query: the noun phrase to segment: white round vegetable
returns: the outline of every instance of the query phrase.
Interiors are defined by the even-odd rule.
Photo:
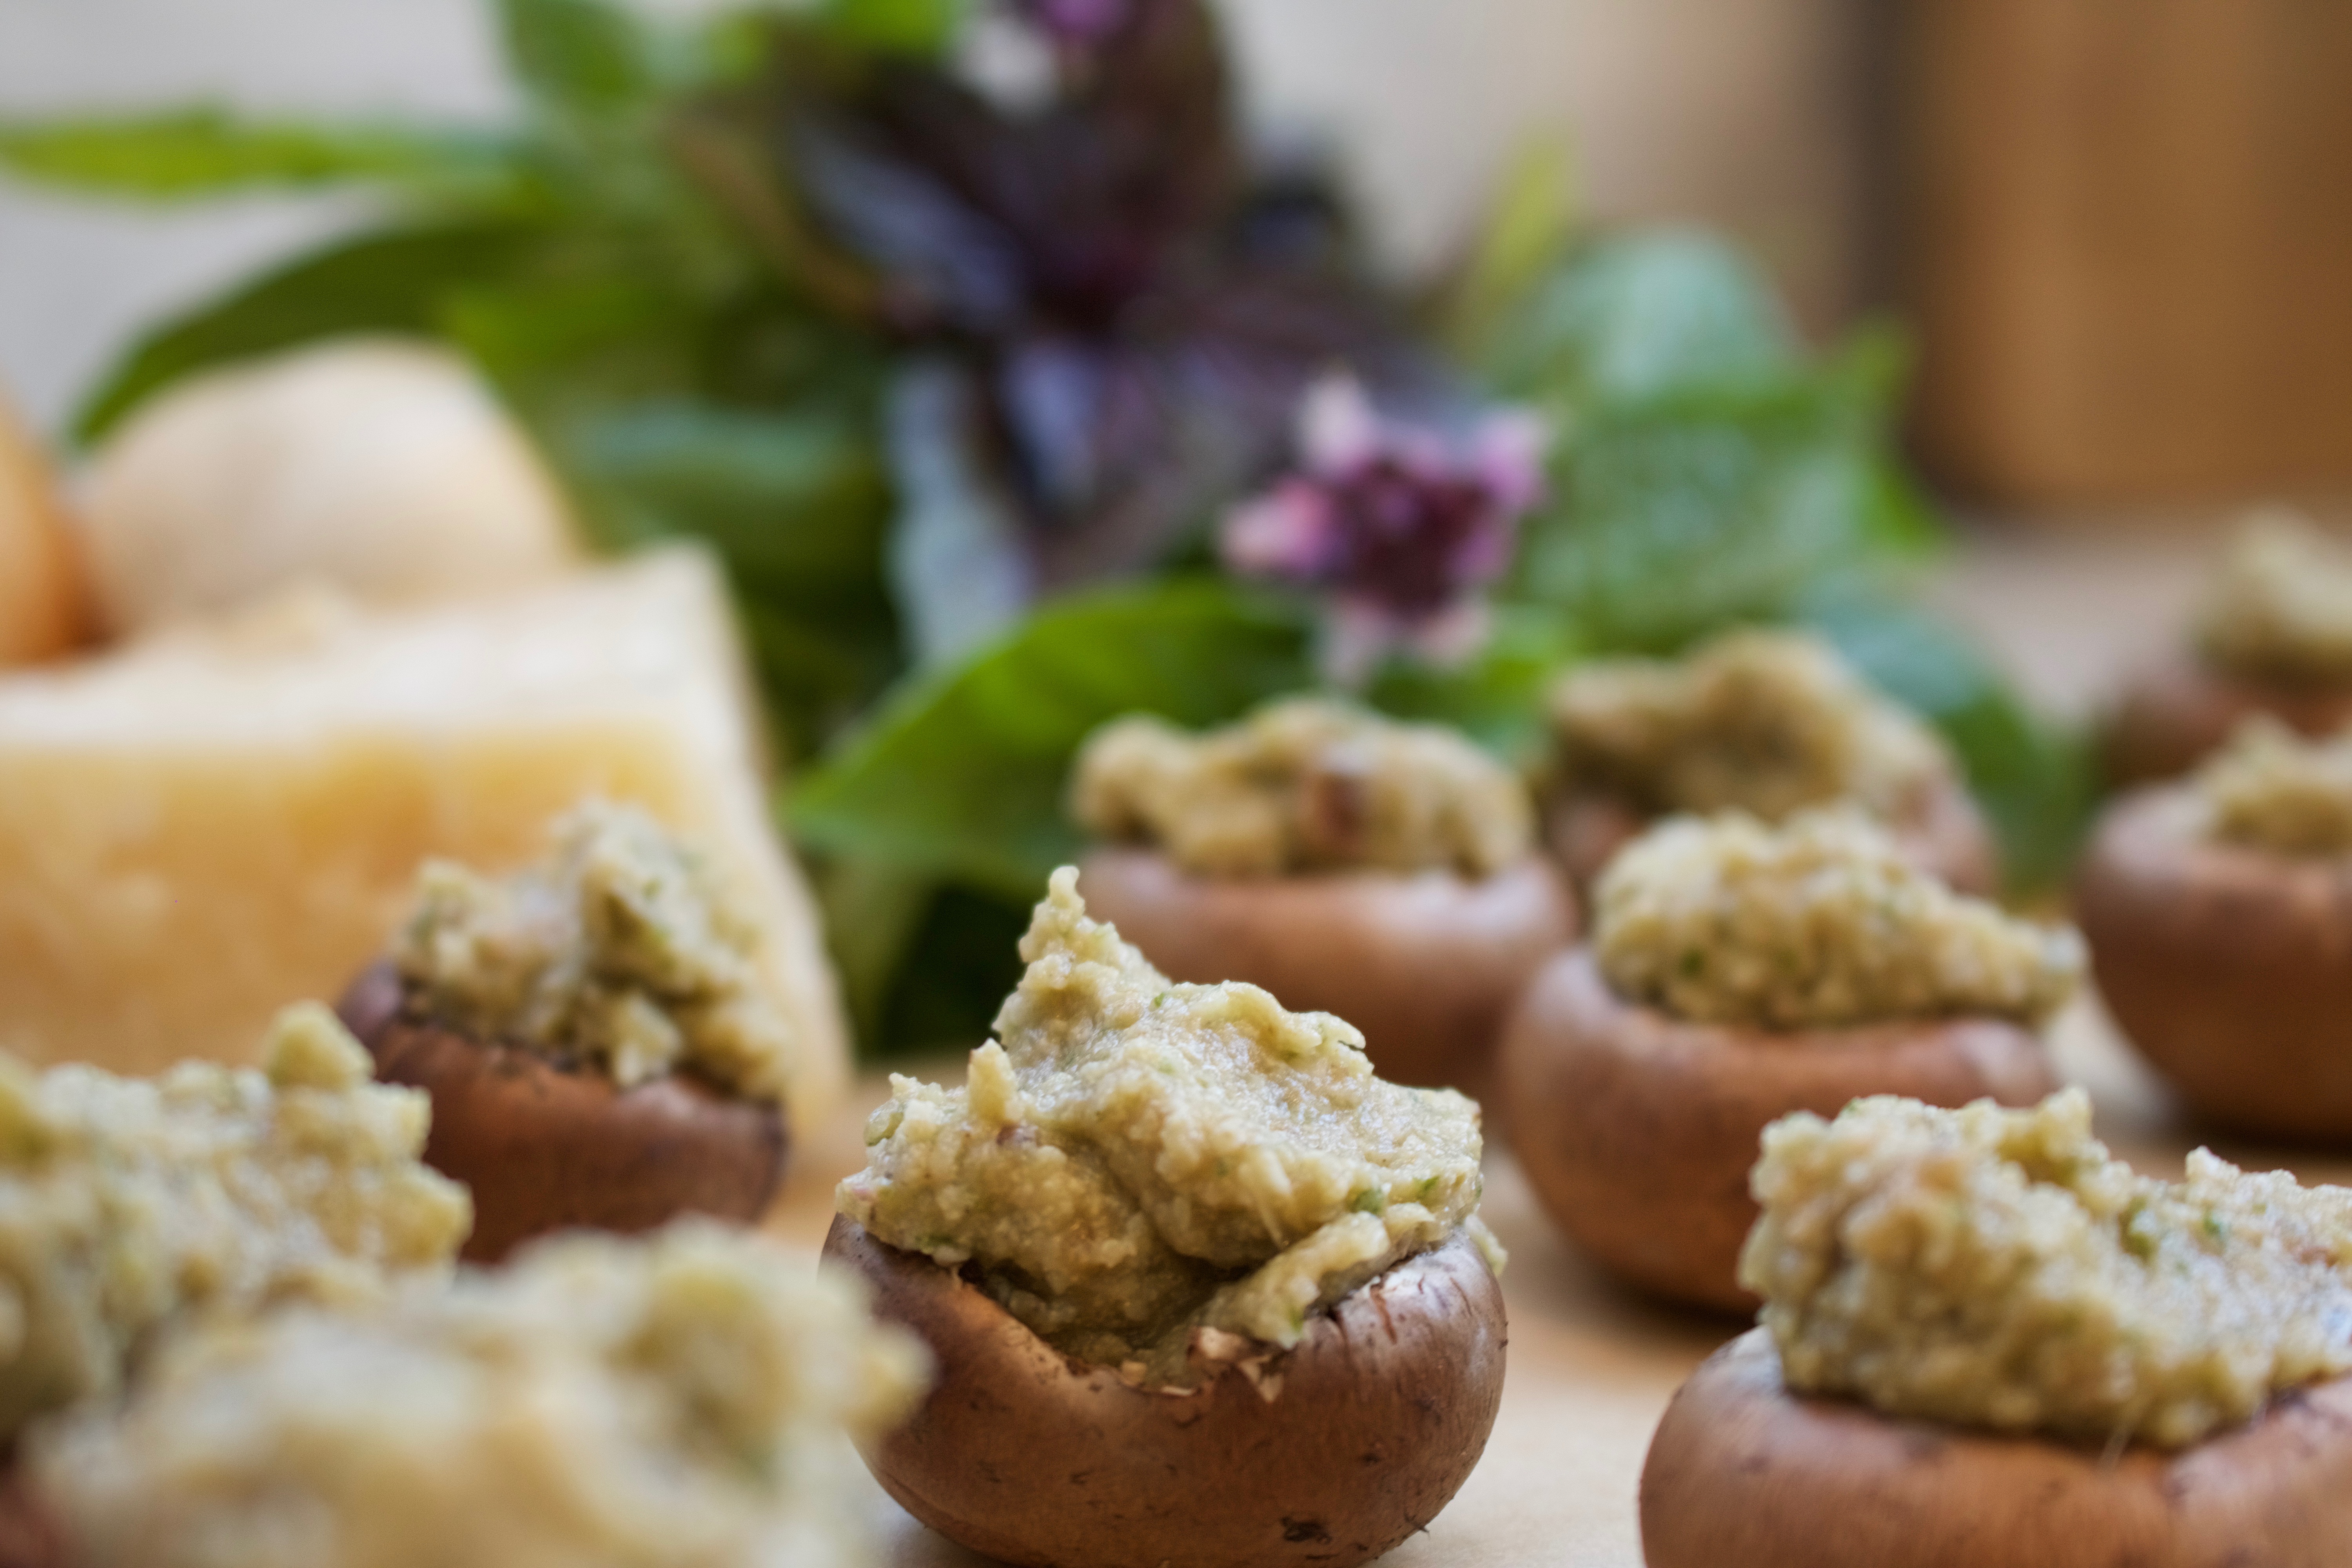
[[[95,458],[86,488],[87,541],[94,596],[107,630],[120,636],[225,609],[300,581],[325,583],[368,602],[395,604],[464,596],[556,575],[581,559],[566,506],[532,449],[469,367],[438,348],[388,338],[338,341],[194,377],[157,397],[128,421]]]

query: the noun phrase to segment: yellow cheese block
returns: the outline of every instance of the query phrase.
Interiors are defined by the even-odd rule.
[[[509,597],[401,615],[367,615],[326,595],[285,597],[228,623],[158,637],[79,665],[0,678],[0,1046],[39,1063],[77,1058],[142,1074],[190,1055],[243,1061],[283,1004],[333,996],[383,948],[424,857],[440,855],[499,872],[538,858],[549,820],[588,795],[636,803],[706,846],[768,925],[767,974],[805,1043],[789,1108],[801,1125],[830,1108],[845,1077],[846,1036],[811,899],[772,826],[744,666],[718,570],[702,553],[679,547]]]

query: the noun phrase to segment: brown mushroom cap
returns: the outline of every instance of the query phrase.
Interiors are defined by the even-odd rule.
[[[68,1568],[70,1557],[60,1521],[41,1494],[33,1488],[26,1468],[13,1455],[0,1463],[0,1568]]]
[[[1988,1095],[2006,1105],[2032,1105],[2059,1086],[2043,1047],[2032,1032],[2001,1019],[1960,1018],[1786,1033],[1688,1022],[1616,996],[1586,947],[1549,962],[1531,985],[1507,1030],[1499,1064],[1500,1104],[1508,1140],[1535,1193],[1555,1223],[1605,1267],[1643,1289],[1693,1304],[1746,1311],[1757,1300],[1737,1282],[1738,1256],[1758,1213],[1748,1185],[1764,1127],[1799,1110],[1831,1117],[1857,1096],[1895,1093],[1955,1108]]]
[[[1514,999],[1544,960],[1574,941],[1577,926],[1572,895],[1540,855],[1480,881],[1436,871],[1413,875],[1359,873],[1219,880],[1190,875],[1154,850],[1103,847],[1082,861],[1080,883],[1092,915],[1111,922],[1159,968],[1181,982],[1244,981],[1265,987],[1290,1009],[1332,1012],[1364,1031],[1367,1053],[1381,1078],[1403,1084],[1457,1087],[1477,1097],[1486,1087],[1501,1027]]]
[[[496,1261],[524,1240],[558,1228],[590,1227],[627,1234],[649,1231],[688,1211],[748,1224],[761,1215],[782,1179],[787,1149],[786,1127],[776,1103],[733,1098],[688,1073],[670,1074],[623,1090],[602,1072],[568,1068],[528,1050],[478,1041],[411,1012],[399,976],[387,963],[362,972],[338,1005],[339,1015],[373,1055],[380,1080],[425,1089],[432,1100],[432,1125],[423,1157],[428,1165],[472,1189],[477,1219],[462,1256],[473,1261]]]
[[[2177,777],[2189,771],[2228,741],[2244,719],[2267,713],[2297,732],[2315,738],[2332,734],[2352,721],[2352,687],[2256,679],[2219,670],[2190,653],[2179,653],[2145,667],[2128,680],[2100,729],[2099,750],[2102,773],[2109,788],[2121,789]]]
[[[1913,811],[1903,819],[1886,825],[1900,852],[1915,865],[1960,891],[1988,897],[1998,892],[2000,874],[1998,847],[1974,798],[1956,781],[1947,780],[1922,795]],[[1604,791],[1582,790],[1557,794],[1546,810],[1545,832],[1548,844],[1575,887],[1589,890],[1614,855],[1656,819],[1620,795]]]
[[[2253,1423],[2172,1455],[2135,1447],[2117,1456],[2030,1437],[2009,1437],[1884,1416],[1858,1404],[1799,1397],[1786,1389],[1770,1334],[1759,1328],[1717,1352],[1677,1393],[1652,1441],[1640,1489],[1643,1543],[1648,1568],[2336,1568],[2352,1543],[2352,1380],[2337,1380],[2283,1397]]]
[[[2296,859],[2205,838],[2192,795],[2177,787],[2139,791],[2107,808],[2076,877],[2075,910],[2099,990],[2123,1033],[2198,1113],[2221,1124],[2274,1136],[2323,1139],[2352,1138],[2352,859]]]
[[[860,1274],[875,1290],[877,1315],[921,1335],[939,1360],[939,1383],[910,1421],[862,1450],[876,1478],[914,1517],[965,1547],[1027,1568],[1208,1568],[1289,1563],[1347,1568],[1386,1552],[1433,1520],[1461,1487],[1484,1449],[1499,1405],[1507,1336],[1501,1292],[1484,1258],[1465,1237],[1402,1263],[1309,1321],[1304,1341],[1286,1352],[1239,1341],[1258,1355],[1226,1365],[1192,1393],[1143,1389],[1055,1350],[955,1271],[877,1242],[846,1217],[835,1219],[824,1256]]]

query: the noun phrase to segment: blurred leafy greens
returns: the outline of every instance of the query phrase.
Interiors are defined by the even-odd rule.
[[[201,107],[153,115],[0,128],[0,159],[26,177],[133,198],[163,200],[252,188],[292,189],[356,181],[381,182],[427,195],[464,198],[488,191],[511,174],[511,147],[498,134],[425,130],[399,124],[340,126],[245,121],[213,108]]]
[[[1492,274],[1475,310],[1493,352],[1485,374],[1496,392],[1543,407],[1557,430],[1550,503],[1532,523],[1488,648],[1465,671],[1392,664],[1368,696],[1386,711],[1457,724],[1510,759],[1530,763],[1541,750],[1540,693],[1561,668],[1583,653],[1667,653],[1744,622],[1801,620],[1830,637],[1870,678],[1945,733],[2002,837],[2013,885],[2032,891],[2060,874],[2082,824],[2087,782],[2078,742],[2037,721],[1968,641],[1906,604],[1905,572],[1937,543],[1933,517],[1895,462],[1887,426],[1903,357],[1887,333],[1867,331],[1822,360],[1806,356],[1759,276],[1738,254],[1700,235],[1665,234],[1579,244],[1523,276],[1519,297],[1505,301]],[[899,885],[959,888],[952,911],[925,905],[921,921],[869,943],[851,990],[885,1000],[873,1017],[893,1041],[889,973],[922,973],[936,1004],[946,1005],[929,944],[983,919],[1011,929],[1048,868],[1081,847],[1059,807],[1070,757],[1092,726],[1125,711],[1153,711],[1193,726],[1233,720],[1265,697],[1308,684],[1304,610],[1278,618],[1235,589],[1168,581],[1154,588],[1078,599],[1039,612],[982,656],[908,688],[802,786],[794,817],[805,842],[898,868]],[[1009,959],[980,974],[958,1020],[974,1034],[1016,968]]]
[[[1941,729],[2000,833],[2011,885],[2023,893],[2048,888],[2063,872],[2084,823],[2089,784],[2080,740],[2035,717],[1967,639],[1910,605],[1906,579],[1940,541],[1937,521],[1895,458],[1890,428],[1906,364],[1901,342],[1885,328],[1866,328],[1823,357],[1806,355],[1764,279],[1742,257],[1706,235],[1670,231],[1568,244],[1549,273],[1518,269],[1525,283],[1515,306],[1485,306],[1486,326],[1465,334],[1491,387],[1547,409],[1557,429],[1550,505],[1528,528],[1515,592],[1564,612],[1592,652],[1669,653],[1741,622],[1803,620],[1824,631],[1878,684]]]
[[[1098,726],[1126,713],[1152,712],[1193,728],[1232,721],[1259,703],[1313,685],[1312,620],[1304,604],[1212,578],[1175,575],[1136,585],[1085,591],[1045,605],[968,661],[909,681],[795,791],[791,817],[802,843],[844,867],[821,886],[837,927],[860,933],[855,945],[836,944],[848,989],[870,1036],[890,1044],[933,1044],[942,1036],[896,1032],[954,1016],[963,1036],[981,1031],[1019,970],[1008,939],[987,963],[947,967],[973,980],[964,995],[943,974],[939,948],[961,947],[974,922],[1018,933],[1021,915],[1054,867],[1076,858],[1085,845],[1063,810],[1067,772],[1079,743]],[[1400,715],[1455,722],[1502,751],[1531,757],[1539,741],[1540,693],[1571,650],[1558,617],[1531,609],[1507,612],[1484,653],[1458,671],[1393,666],[1368,695],[1373,705]],[[891,1016],[894,975],[919,973],[933,994],[919,1014]]]
[[[614,546],[690,533],[724,555],[778,728],[809,769],[789,805],[816,869],[852,1004],[869,1043],[973,1036],[1009,983],[1022,907],[1077,842],[1060,808],[1070,755],[1095,724],[1135,710],[1210,725],[1312,680],[1308,607],[1193,573],[1216,510],[1284,459],[1299,386],[1345,363],[1400,413],[1444,419],[1477,395],[1532,405],[1554,429],[1549,501],[1529,522],[1486,652],[1458,671],[1393,664],[1368,695],[1389,712],[1457,724],[1515,762],[1539,753],[1541,689],[1584,654],[1666,653],[1744,621],[1811,623],[1951,739],[2028,889],[2057,875],[2080,827],[2087,784],[2078,745],[2034,718],[1967,641],[1911,608],[1904,589],[1938,531],[1894,455],[1889,428],[1905,353],[1884,329],[1811,354],[1750,262],[1703,233],[1592,236],[1576,220],[1561,159],[1525,160],[1419,332],[1361,269],[1345,210],[1318,170],[1265,161],[1239,135],[1221,37],[1202,0],[1131,0],[1107,33],[1055,39],[1019,102],[961,69],[962,28],[1035,17],[1019,0],[817,0],[656,22],[618,0],[489,0],[525,106],[510,123],[480,129],[252,121],[211,110],[0,128],[0,163],[26,177],[145,201],[351,184],[383,195],[388,216],[162,326],[127,353],[82,409],[78,434],[95,440],[163,385],[201,369],[343,332],[433,334],[470,355],[535,434],[597,537]]]
[[[258,188],[358,184],[391,197],[391,217],[278,268],[147,334],[89,396],[77,424],[82,439],[97,439],[160,387],[205,368],[340,334],[380,332],[434,334],[469,354],[540,438],[593,533],[614,545],[688,533],[714,544],[729,563],[779,727],[793,751],[806,756],[889,685],[903,662],[883,569],[889,495],[876,431],[889,347],[830,316],[708,196],[677,143],[687,106],[740,85],[763,66],[774,24],[761,7],[688,23],[656,24],[614,0],[500,0],[497,20],[526,109],[513,125],[466,131],[254,122],[206,109],[108,122],[0,128],[0,162],[21,174],[112,195],[175,200]],[[940,6],[835,0],[806,26],[919,40],[941,23]]]

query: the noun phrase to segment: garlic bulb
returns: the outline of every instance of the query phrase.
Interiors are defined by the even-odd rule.
[[[472,595],[557,575],[581,558],[565,503],[528,442],[464,362],[433,346],[389,338],[337,341],[191,377],[142,407],[95,457],[84,497],[92,588],[105,629],[120,637],[222,610],[299,582],[319,582],[373,604],[413,603]]]

